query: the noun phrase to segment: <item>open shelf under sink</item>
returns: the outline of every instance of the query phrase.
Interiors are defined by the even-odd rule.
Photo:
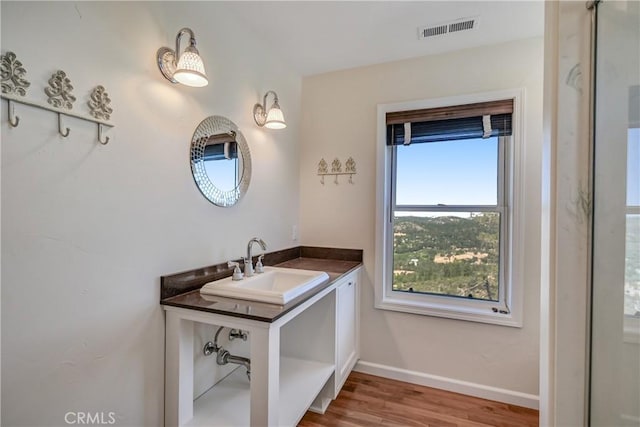
[[[295,426],[320,392],[335,370],[333,364],[287,357],[281,357],[280,362],[279,426]],[[194,401],[194,417],[184,426],[195,427],[231,426],[229,425],[246,426],[250,425],[250,384],[246,376],[246,371],[242,368],[238,368],[200,397]]]

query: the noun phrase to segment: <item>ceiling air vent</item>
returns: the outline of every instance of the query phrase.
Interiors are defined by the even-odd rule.
[[[446,25],[439,25],[441,26],[431,27],[421,29],[421,38],[425,38],[438,35],[445,34],[448,32],[448,26]]]
[[[420,27],[418,29],[418,33],[419,39],[425,39],[430,37],[444,35],[457,32],[466,31],[477,29],[479,21],[477,16],[473,17],[463,18],[451,21]]]

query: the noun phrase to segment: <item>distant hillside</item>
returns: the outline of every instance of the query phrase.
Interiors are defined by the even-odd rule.
[[[634,214],[627,214],[626,219],[625,271],[625,298],[624,313],[628,315],[640,316],[640,215]]]
[[[467,219],[455,216],[437,217],[396,217],[394,225],[394,290],[452,295],[469,298],[498,300],[498,257],[499,215],[495,213],[483,213]]]

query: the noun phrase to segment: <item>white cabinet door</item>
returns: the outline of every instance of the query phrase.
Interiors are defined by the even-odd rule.
[[[336,386],[335,395],[338,393],[356,362],[358,357],[358,305],[357,280],[358,276],[357,271],[350,274],[341,281],[337,288],[336,309]]]

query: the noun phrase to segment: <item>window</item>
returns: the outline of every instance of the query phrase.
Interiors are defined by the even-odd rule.
[[[627,187],[626,199],[625,244],[624,304],[624,321],[625,341],[640,343],[640,126],[628,128],[626,183]]]
[[[223,191],[232,191],[238,187],[242,177],[243,168],[242,165],[242,156],[238,154],[238,144],[236,141],[236,135],[233,131],[229,133],[221,133],[208,137],[204,147],[203,160],[204,167],[209,180],[219,189]]]
[[[379,106],[377,263],[376,282],[376,307],[407,312],[521,327],[521,291],[516,276],[520,259],[516,243],[520,224],[514,213],[519,201],[513,190],[520,182],[516,159],[519,134],[513,123],[520,110],[520,91],[507,93]]]

